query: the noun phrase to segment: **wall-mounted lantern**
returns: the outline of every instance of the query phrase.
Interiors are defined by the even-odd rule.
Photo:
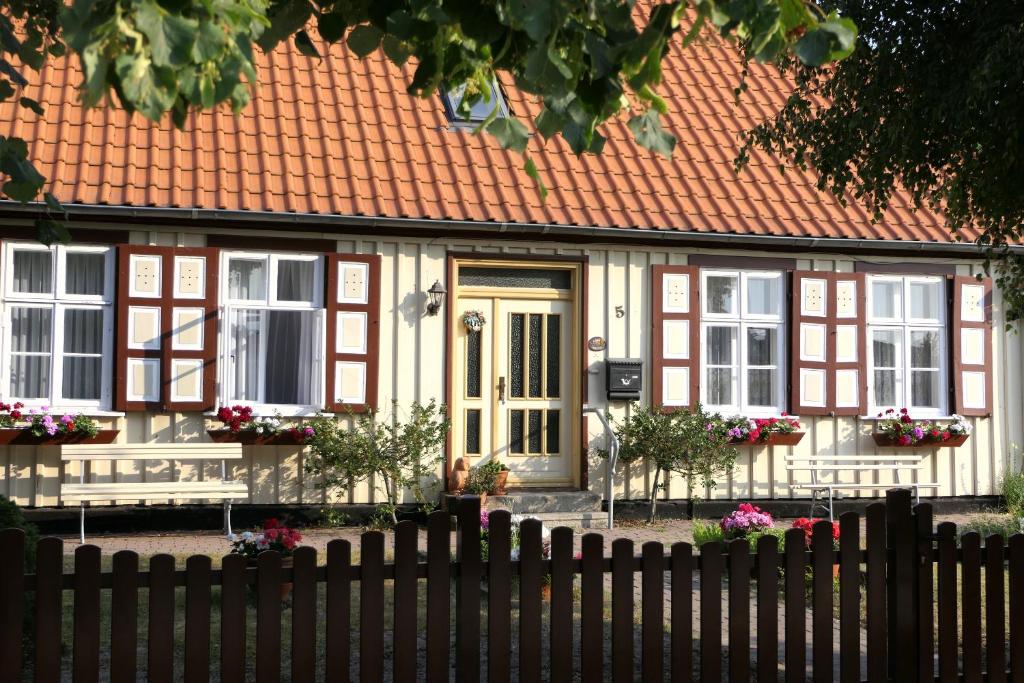
[[[427,291],[428,298],[427,313],[432,316],[437,315],[441,308],[446,294],[446,288],[437,280]]]

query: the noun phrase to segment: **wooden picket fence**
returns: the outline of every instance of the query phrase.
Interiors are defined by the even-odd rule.
[[[727,680],[844,681],[1024,681],[1024,536],[986,538],[970,532],[958,544],[956,527],[946,522],[933,531],[930,505],[911,506],[910,491],[898,490],[866,509],[866,550],[862,550],[859,515],[842,514],[840,549],[834,552],[829,523],[816,524],[809,551],[800,530],[787,531],[784,553],[772,537],[759,538],[755,554],[745,541],[706,544],[695,554],[689,544],[644,543],[638,556],[631,540],[615,539],[608,557],[601,534],[585,533],[580,557],[575,556],[571,529],[552,530],[549,561],[543,557],[542,526],[534,519],[521,523],[519,560],[511,559],[511,515],[500,511],[490,514],[489,560],[482,560],[478,499],[460,501],[455,559],[451,554],[450,515],[438,511],[428,518],[426,561],[417,556],[417,526],[405,521],[395,529],[393,562],[385,562],[385,536],[377,531],[362,534],[357,565],[347,540],[330,541],[323,565],[312,548],[299,548],[289,568],[275,552],[262,553],[254,567],[238,556],[227,556],[216,571],[207,556],[191,556],[180,571],[170,555],[153,555],[145,572],[133,551],[116,552],[110,573],[101,571],[100,549],[87,545],[75,549],[73,572],[64,572],[63,541],[48,537],[38,542],[35,574],[24,574],[24,536],[18,529],[0,531],[0,681],[33,680],[118,681],[208,681],[214,672],[221,681],[346,681],[382,681],[387,667],[396,681],[511,681],[596,681]],[[70,663],[62,668],[65,593],[70,593]],[[255,653],[247,663],[247,614],[255,601]],[[148,621],[140,649],[140,591],[146,591]],[[101,612],[109,610],[109,652],[102,650]],[[211,648],[212,610],[219,610],[219,648]],[[420,599],[425,594],[425,647],[420,647]],[[290,606],[282,604],[281,586],[292,582]],[[282,628],[282,610],[291,610],[290,634]],[[175,591],[184,587],[184,610],[176,608]],[[282,651],[290,647],[290,670],[282,670]],[[386,628],[387,594],[391,597],[392,625]],[[635,610],[636,573],[639,577],[639,619]],[[695,593],[700,601],[696,625],[692,614]],[[542,587],[550,581],[550,602],[542,598]],[[30,657],[22,654],[26,641],[34,641]],[[834,565],[838,565],[838,599],[834,583]]]

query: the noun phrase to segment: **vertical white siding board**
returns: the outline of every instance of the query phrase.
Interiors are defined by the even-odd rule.
[[[605,252],[601,250],[591,250],[586,253],[589,257],[586,265],[588,288],[586,300],[587,310],[587,329],[583,330],[583,334],[586,339],[597,336],[607,339],[609,335],[607,323],[606,282]],[[603,412],[607,409],[604,391],[603,361],[607,354],[603,352],[593,352],[585,351],[588,367],[587,395],[583,397],[585,403]],[[590,491],[606,492],[609,461],[605,458],[593,457],[583,454],[588,463],[588,479]],[[587,421],[589,449],[608,448],[608,438],[598,417],[590,414]]]

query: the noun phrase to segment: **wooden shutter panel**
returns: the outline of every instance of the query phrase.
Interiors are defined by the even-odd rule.
[[[216,402],[217,313],[218,289],[218,250],[211,248],[191,248],[120,245],[118,249],[117,320],[117,345],[115,379],[115,407],[120,410],[133,411],[149,410],[204,411],[213,409]]]
[[[652,309],[653,313],[651,395],[651,405],[667,408],[692,407],[699,401],[700,353],[699,270],[694,266],[657,265],[652,267]]]
[[[327,290],[325,298],[327,313],[327,347],[325,369],[326,402],[328,410],[336,411],[350,410],[360,412],[377,407],[380,312],[380,255],[328,254]]]
[[[866,380],[865,281],[863,274],[810,271],[795,271],[792,276],[791,351],[791,411],[798,415],[858,415],[867,408]]]
[[[955,412],[965,416],[989,416],[992,410],[992,331],[991,327],[992,283],[990,277],[979,280],[973,276],[954,276],[952,280],[953,294],[951,318],[952,324],[952,373],[951,384],[953,388]]]

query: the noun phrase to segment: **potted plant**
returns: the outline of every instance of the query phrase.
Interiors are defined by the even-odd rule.
[[[264,521],[262,528],[258,528],[254,531],[248,531],[228,536],[232,546],[231,553],[245,556],[250,565],[255,565],[258,555],[265,551],[272,550],[280,553],[282,567],[292,567],[294,552],[302,538],[301,533],[282,524],[275,518],[271,518]],[[281,584],[281,599],[284,600],[290,594],[292,586],[291,582]]]
[[[928,420],[915,420],[906,408],[901,408],[898,412],[893,408],[877,415],[881,420],[877,423],[873,438],[878,446],[902,448],[929,447],[956,447],[966,442],[972,430],[971,424],[962,416],[954,414],[949,424],[944,425]]]
[[[120,430],[101,430],[95,419],[83,414],[65,414],[55,417],[46,406],[26,410],[23,403],[17,402],[12,404],[0,403],[0,445],[29,445],[75,443],[112,443]]]
[[[509,468],[503,463],[496,459],[492,458],[488,462],[471,469],[469,475],[466,487],[467,493],[478,493],[482,490],[484,494],[499,495],[504,495],[509,472]]]
[[[251,406],[236,405],[221,407],[216,415],[224,427],[206,431],[214,442],[236,442],[248,445],[303,445],[313,434],[314,428],[309,425],[284,428],[279,414],[272,417],[256,417]]]
[[[802,439],[805,432],[798,431],[801,426],[799,421],[783,411],[781,418],[772,417],[768,418],[749,418],[739,415],[721,419],[721,427],[725,429],[730,443],[734,445],[750,445],[754,444],[777,445],[797,445]]]

